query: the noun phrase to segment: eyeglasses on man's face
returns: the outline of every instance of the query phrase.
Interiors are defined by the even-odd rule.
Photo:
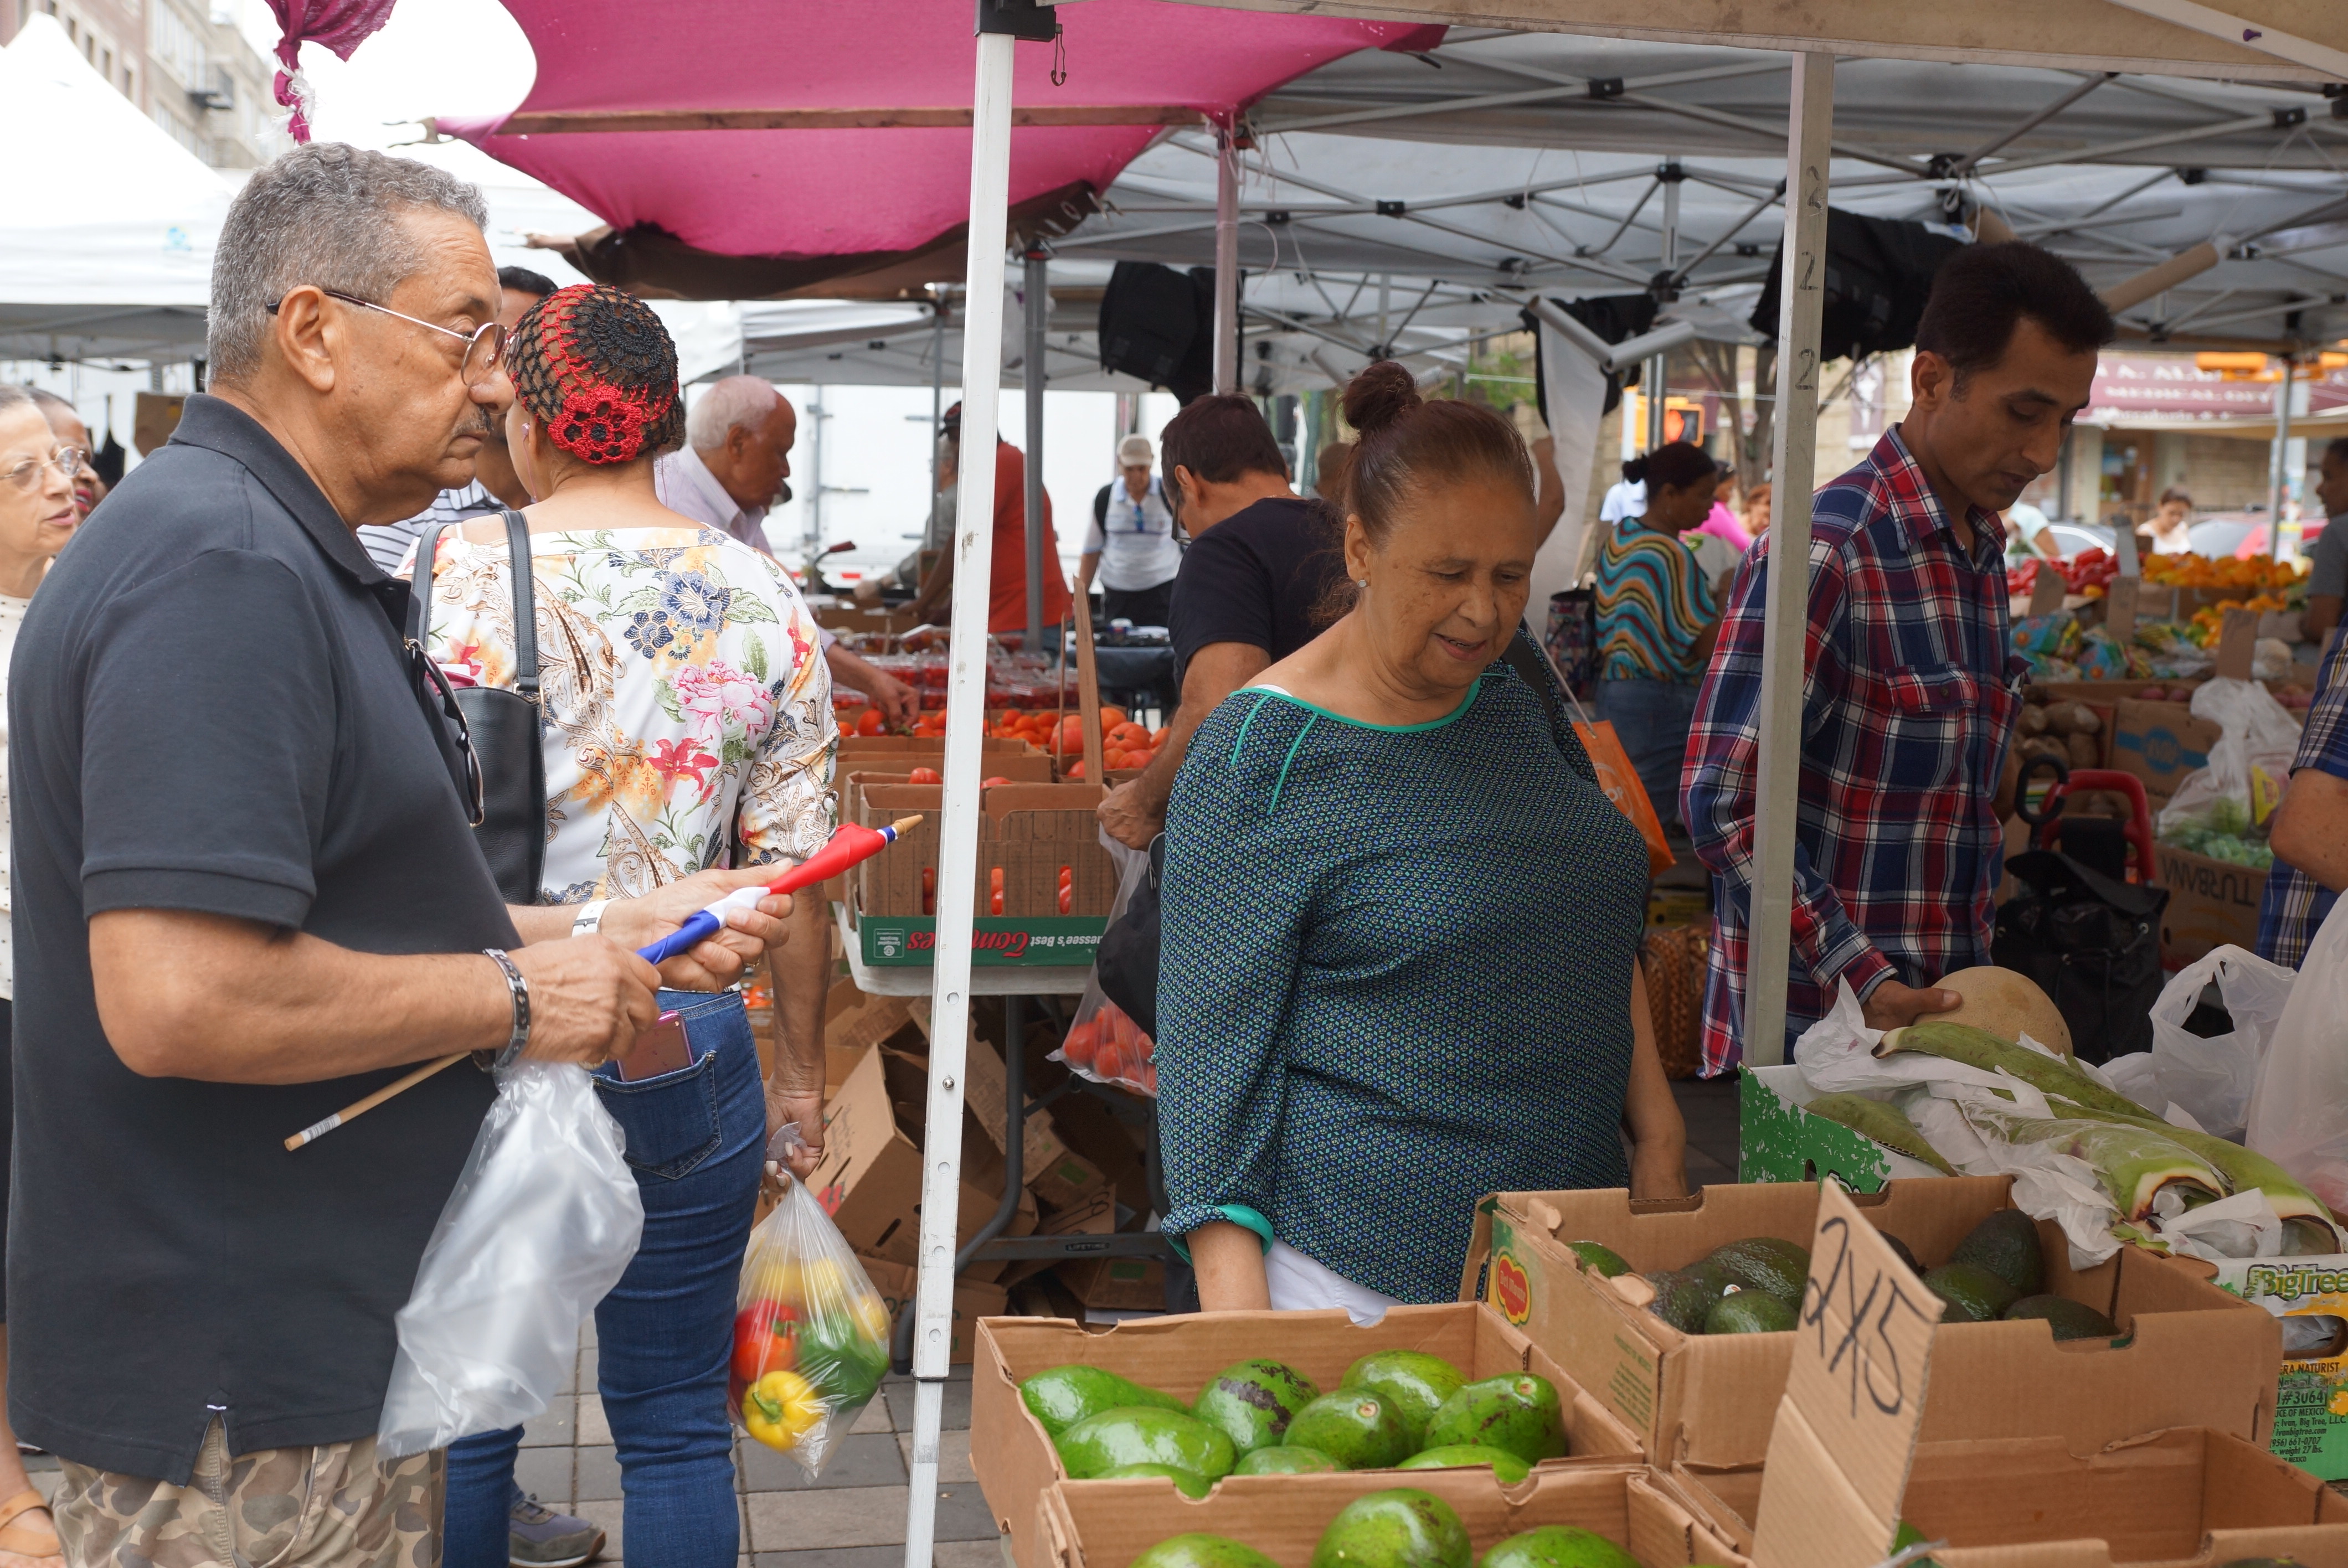
[[[322,287],[320,292],[330,298],[358,308],[376,312],[456,340],[466,345],[459,373],[468,387],[478,387],[498,374],[508,335],[507,327],[492,320],[469,334],[417,318],[345,292]],[[272,315],[278,313],[283,300],[270,302],[266,308]]]
[[[47,458],[35,457],[25,458],[6,469],[4,476],[8,487],[20,493],[32,493],[43,483],[43,469],[54,467],[70,484],[88,459],[88,454],[79,448],[61,447]]]

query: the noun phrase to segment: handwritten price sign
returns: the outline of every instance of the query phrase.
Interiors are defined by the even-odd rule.
[[[1932,1333],[1943,1309],[1837,1184],[1823,1183],[1792,1367],[1772,1434],[1753,1557],[1756,1568],[1869,1568],[1890,1552],[1922,1414]]]

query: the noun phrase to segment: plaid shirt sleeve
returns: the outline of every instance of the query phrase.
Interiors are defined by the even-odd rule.
[[[1738,903],[1749,926],[1761,708],[1764,630],[1769,534],[1738,568],[1712,661],[1701,689],[1684,768],[1683,815],[1699,859],[1721,878],[1723,893]],[[1849,916],[1839,897],[1797,844],[1791,937],[1792,956],[1822,988],[1846,979],[1862,999],[1895,971]],[[1813,537],[1806,641],[1808,671],[1804,689],[1804,734],[1814,734],[1840,690],[1848,647],[1845,560],[1838,538]],[[1818,504],[1831,506],[1833,492],[1822,492]]]

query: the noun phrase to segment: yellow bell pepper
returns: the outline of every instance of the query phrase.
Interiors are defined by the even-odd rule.
[[[779,1451],[788,1451],[825,1415],[825,1407],[810,1382],[793,1370],[778,1369],[764,1374],[742,1394],[741,1414],[745,1429],[751,1437]]]

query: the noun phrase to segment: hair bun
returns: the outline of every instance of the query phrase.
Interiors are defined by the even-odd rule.
[[[1416,381],[1406,368],[1391,360],[1380,360],[1367,366],[1350,381],[1343,395],[1343,410],[1347,424],[1365,437],[1374,435],[1395,424],[1423,405]]]

